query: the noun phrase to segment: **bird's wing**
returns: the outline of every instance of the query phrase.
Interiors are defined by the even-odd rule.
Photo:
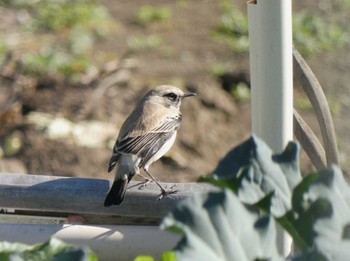
[[[145,103],[140,107],[136,107],[134,111],[131,113],[122,126],[117,140],[113,149],[113,153],[109,163],[108,171],[110,172],[115,166],[119,159],[121,154],[130,154],[139,155],[142,157],[152,148],[152,144],[161,139],[165,141],[179,128],[181,120],[181,114],[178,110],[168,109],[165,108],[153,103]]]
[[[150,150],[155,143],[160,140],[166,141],[179,127],[181,120],[181,114],[176,115],[178,116],[172,117],[167,117],[160,125],[153,129],[147,132],[143,132],[142,135],[133,136],[129,136],[117,142],[115,149],[116,152],[122,154],[143,154]]]
[[[108,168],[108,172],[111,172],[113,170],[117,163],[121,155],[121,154],[115,151],[115,149],[113,149],[113,153],[110,159]]]

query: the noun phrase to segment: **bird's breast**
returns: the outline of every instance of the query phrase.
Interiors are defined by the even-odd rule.
[[[173,145],[175,141],[177,133],[175,130],[174,133],[161,147],[146,163],[145,165],[146,169],[154,162],[161,158],[164,154],[168,152]]]

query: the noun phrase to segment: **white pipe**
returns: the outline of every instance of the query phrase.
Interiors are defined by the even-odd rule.
[[[132,260],[139,255],[150,255],[159,260],[162,253],[172,249],[180,238],[176,235],[160,230],[158,226],[129,226],[125,225],[115,226],[104,226],[84,225],[66,224],[62,225],[50,224],[46,225],[40,224],[0,224],[0,241],[18,242],[31,245],[44,242],[52,236],[60,239],[68,243],[80,246],[89,246],[95,252],[99,259],[103,261],[114,260]]]
[[[250,68],[252,77],[252,132],[261,137],[276,152],[281,152],[289,141],[293,139],[293,72],[292,49],[292,35],[291,0],[261,0],[254,4],[248,4],[248,14],[250,37]]]
[[[248,2],[248,13],[250,45],[250,67],[252,78],[251,84],[252,98],[252,132],[263,139],[275,152],[281,152],[290,140],[293,140],[293,71],[292,48],[292,6],[291,0],[258,0]],[[291,238],[285,234],[278,230],[278,242],[280,252],[286,255],[290,252],[291,244]]]
[[[259,62],[258,64],[259,59],[258,44],[259,44],[258,39],[258,15],[257,8],[255,8],[255,5],[248,5],[249,8],[247,9],[248,13],[249,33],[249,41],[250,53],[249,51],[250,65],[251,99],[251,104],[252,104],[251,108],[252,114],[251,113],[252,121],[252,127],[253,133],[257,134],[260,133],[259,108],[260,99],[259,94]]]

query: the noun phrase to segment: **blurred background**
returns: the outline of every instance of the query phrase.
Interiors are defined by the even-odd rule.
[[[250,136],[249,46],[246,1],[217,0],[205,1],[193,0],[151,1],[131,0],[127,1],[93,0],[0,0],[0,172],[6,172],[101,178],[113,178],[107,171],[107,165],[119,128],[138,100],[149,89],[161,84],[173,84],[185,90],[198,92],[198,96],[183,103],[183,122],[176,142],[171,151],[151,168],[151,172],[162,181],[177,182],[195,181],[199,176],[210,173],[227,151]],[[309,1],[293,0],[293,32],[294,44],[313,70],[325,91],[333,116],[340,154],[341,166],[346,174],[350,171],[349,113],[350,109],[350,61],[349,24],[350,0],[321,1]],[[295,107],[311,126],[320,138],[320,132],[311,106],[302,90],[295,89]],[[302,173],[308,173],[314,169],[302,151],[301,156]]]

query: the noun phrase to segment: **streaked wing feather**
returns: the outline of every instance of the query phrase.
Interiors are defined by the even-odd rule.
[[[148,147],[141,151],[142,163],[143,164],[147,163],[162,147],[168,140],[170,138],[173,136],[175,131],[173,131],[171,132],[163,133],[163,135],[159,137],[155,140],[152,143],[148,144]]]
[[[108,168],[108,172],[111,172],[114,168],[118,161],[120,157],[120,154],[115,152],[114,151],[110,159]]]
[[[172,132],[178,129],[181,119],[180,117],[175,118],[167,119],[163,124],[149,132],[144,135],[133,137],[129,137],[125,139],[119,141],[116,145],[116,152],[120,153],[133,154],[139,154],[143,150],[149,150],[154,143],[159,139]]]

